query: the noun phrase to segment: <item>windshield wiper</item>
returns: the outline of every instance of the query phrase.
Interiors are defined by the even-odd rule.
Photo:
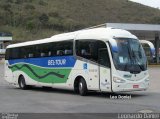
[[[133,59],[135,59],[135,64],[138,64],[139,68],[140,66],[141,71],[143,71],[143,67],[139,64],[139,60],[132,49],[131,50],[131,51]]]
[[[130,59],[129,59],[132,65],[132,60],[129,47],[127,45],[128,54]],[[125,72],[126,71],[128,66],[128,63],[126,63],[124,67]]]

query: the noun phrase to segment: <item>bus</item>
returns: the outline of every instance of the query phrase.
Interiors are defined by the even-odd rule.
[[[149,86],[149,76],[147,64],[147,59],[145,55],[144,51],[140,42],[136,36],[125,30],[112,28],[94,28],[92,29],[88,29],[67,33],[56,35],[52,37],[40,40],[32,41],[21,43],[9,45],[6,49],[5,60],[5,80],[10,83],[18,86],[22,89],[26,89],[30,86],[47,87],[75,90],[74,91],[81,95],[86,95],[88,91],[111,92],[138,91],[146,90]],[[151,47],[152,51],[155,48]]]
[[[142,40],[140,41],[145,52],[148,62],[148,63],[152,64],[150,63],[154,63],[155,55],[155,49],[153,50],[152,51],[150,47],[154,47],[154,45],[148,41],[144,40]]]

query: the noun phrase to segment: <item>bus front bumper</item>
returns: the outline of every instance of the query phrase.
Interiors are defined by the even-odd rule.
[[[137,91],[143,91],[148,89],[150,84],[149,81],[143,81],[145,80],[141,81],[140,81],[132,83],[131,82],[127,83],[114,83],[112,86],[112,91],[115,92],[122,92]]]

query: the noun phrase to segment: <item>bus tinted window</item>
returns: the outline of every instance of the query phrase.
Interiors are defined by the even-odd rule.
[[[97,56],[96,51],[97,45],[95,40],[82,40],[80,41],[76,41],[76,54],[79,56],[83,57],[87,59],[90,59],[97,60]]]
[[[15,48],[11,49],[11,59],[18,59],[20,55],[20,48]]]
[[[7,49],[6,53],[6,57],[7,61],[9,59],[15,59],[32,58],[44,57],[57,56],[62,56],[73,55],[73,41],[71,40],[67,41],[55,42],[40,44],[32,45],[28,46],[13,48]]]
[[[19,51],[20,54],[20,58],[19,56],[20,59],[27,58],[27,51],[26,47],[20,47],[20,53]]]
[[[87,59],[92,60],[97,62],[98,60],[98,50],[101,48],[106,48],[106,44],[104,42],[96,40],[77,40],[76,43],[76,53],[77,55]]]
[[[57,42],[53,44],[53,49],[54,53],[57,53],[54,55],[59,56],[64,56],[69,55],[73,55],[73,41],[66,41],[62,42]]]
[[[40,44],[35,47],[36,55],[36,57],[47,57],[52,55],[49,55],[49,51],[50,53],[52,48],[51,43],[46,43],[44,44]]]

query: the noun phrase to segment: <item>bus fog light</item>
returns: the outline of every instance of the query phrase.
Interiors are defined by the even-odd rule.
[[[113,77],[113,81],[117,83],[124,83],[126,81],[122,79],[117,77]]]
[[[145,82],[149,82],[149,78],[147,78],[146,77]]]

